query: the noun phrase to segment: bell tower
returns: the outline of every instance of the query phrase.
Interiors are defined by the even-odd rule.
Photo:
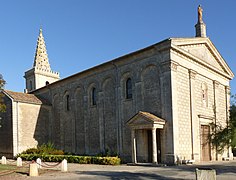
[[[42,28],[40,28],[35,55],[33,66],[31,70],[26,71],[24,77],[26,81],[26,91],[29,92],[47,85],[56,81],[60,79],[59,74],[60,73],[52,71],[49,63],[48,56],[44,39],[42,31]]]

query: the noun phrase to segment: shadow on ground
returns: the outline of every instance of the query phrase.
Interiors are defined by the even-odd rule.
[[[210,169],[208,168],[212,169],[215,169],[217,175],[229,173],[235,173],[235,177],[236,175],[236,166],[234,165],[228,165],[224,164],[226,165],[187,165],[173,166],[172,168],[177,170],[186,171],[195,172],[195,169],[197,168]],[[168,167],[164,167],[167,168],[168,170]]]
[[[85,175],[89,175],[96,176],[97,179],[109,179],[113,180],[128,179],[133,180],[133,179],[137,180],[142,179],[142,180],[144,179],[167,180],[181,180],[181,178],[177,178],[165,177],[160,175],[147,173],[139,172],[119,172],[101,171],[89,171],[85,172],[74,172],[77,174]]]

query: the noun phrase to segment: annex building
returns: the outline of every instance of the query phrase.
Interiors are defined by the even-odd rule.
[[[145,48],[60,80],[59,73],[52,71],[49,62],[42,30],[40,29],[33,67],[25,72],[26,86],[26,93],[4,90],[4,101],[7,106],[7,112],[1,113],[0,142],[0,155],[5,155],[11,157],[27,149],[49,141],[54,143],[56,147],[68,152],[84,155],[95,155],[101,153],[117,154],[126,162],[176,163],[181,160],[207,161],[214,160],[220,160],[224,157],[232,158],[231,149],[225,149],[224,154],[218,154],[208,140],[208,135],[212,132],[210,124],[219,124],[226,127],[229,119],[230,91],[229,82],[234,76],[226,62],[206,34],[206,27],[202,18],[202,8],[198,6],[198,21],[196,25],[196,37],[174,38],[169,38]]]

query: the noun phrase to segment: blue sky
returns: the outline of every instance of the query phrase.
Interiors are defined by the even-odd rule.
[[[25,82],[23,76],[25,71],[31,68],[33,64],[37,38],[39,31],[40,25],[42,25],[51,67],[55,71],[60,72],[61,79],[65,77],[123,55],[156,43],[169,37],[191,37],[195,36],[195,30],[194,26],[197,21],[197,7],[200,3],[203,8],[203,19],[207,26],[207,36],[211,39],[234,73],[236,73],[236,48],[235,44],[236,40],[236,0],[209,0],[205,1],[193,0],[92,0],[42,0],[38,1],[34,0],[2,0],[0,6],[0,20],[1,24],[0,33],[0,62],[1,60],[0,72],[4,77],[7,82],[6,89],[23,92],[25,86]],[[231,81],[231,90],[234,95],[236,92],[236,80]]]

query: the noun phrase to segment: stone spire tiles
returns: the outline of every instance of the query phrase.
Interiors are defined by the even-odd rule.
[[[52,71],[49,63],[48,56],[44,39],[42,31],[42,28],[40,28],[35,55],[32,69],[29,70],[25,72],[26,86],[26,92],[29,92],[40,88],[48,85],[60,79],[59,74],[60,73]]]
[[[38,69],[46,71],[51,71],[50,65],[49,63],[48,56],[46,48],[46,46],[43,35],[42,30],[42,28],[40,28],[39,36],[38,37],[36,50],[35,54],[34,65],[32,65]]]

